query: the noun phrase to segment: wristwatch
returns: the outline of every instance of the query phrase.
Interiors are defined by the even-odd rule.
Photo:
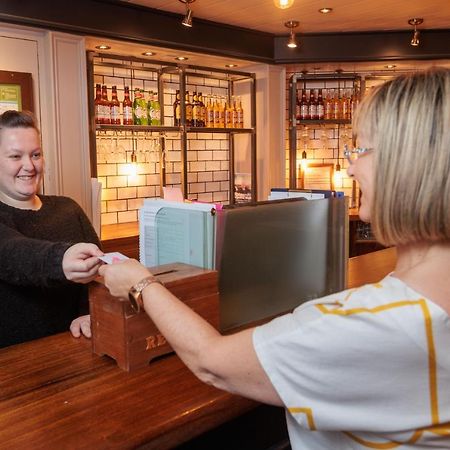
[[[150,275],[150,276],[146,277],[130,288],[128,295],[129,300],[132,308],[135,313],[139,313],[143,305],[142,292],[144,288],[151,284],[157,282],[155,283],[164,284],[154,276]]]

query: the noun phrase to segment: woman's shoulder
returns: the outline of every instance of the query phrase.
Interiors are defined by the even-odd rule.
[[[44,205],[47,207],[56,207],[60,208],[63,207],[76,209],[81,211],[81,208],[77,202],[73,199],[69,197],[64,196],[50,195],[38,195]]]

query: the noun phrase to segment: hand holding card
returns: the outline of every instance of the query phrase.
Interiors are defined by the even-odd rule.
[[[119,252],[111,252],[98,257],[101,260],[108,264],[112,264],[118,262],[128,259],[130,259],[128,257]]]

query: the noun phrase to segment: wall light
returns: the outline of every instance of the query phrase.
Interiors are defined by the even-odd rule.
[[[296,40],[296,36],[293,29],[299,26],[299,22],[298,21],[290,20],[284,24],[286,27],[290,29],[290,36],[287,45],[290,48],[296,48],[298,45]]]
[[[420,34],[420,30],[417,30],[417,25],[419,25],[423,23],[423,18],[413,18],[409,20],[408,19],[408,23],[413,26],[414,26],[414,30],[412,40],[411,38],[410,45],[413,46],[419,46],[420,42],[419,38]]]
[[[294,2],[294,0],[274,0],[274,4],[277,8],[282,9],[286,9],[292,6]]]
[[[184,17],[181,23],[182,23],[183,26],[191,28],[193,24],[192,23],[192,15],[193,13],[189,6],[189,5],[195,1],[196,0],[179,0],[180,2],[185,4],[186,10],[185,16]]]

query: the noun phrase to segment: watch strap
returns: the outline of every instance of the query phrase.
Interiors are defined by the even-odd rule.
[[[153,275],[151,275],[144,278],[137,283],[131,287],[128,295],[131,306],[134,312],[138,313],[143,307],[142,291],[150,284],[155,283],[164,284],[160,280]]]

